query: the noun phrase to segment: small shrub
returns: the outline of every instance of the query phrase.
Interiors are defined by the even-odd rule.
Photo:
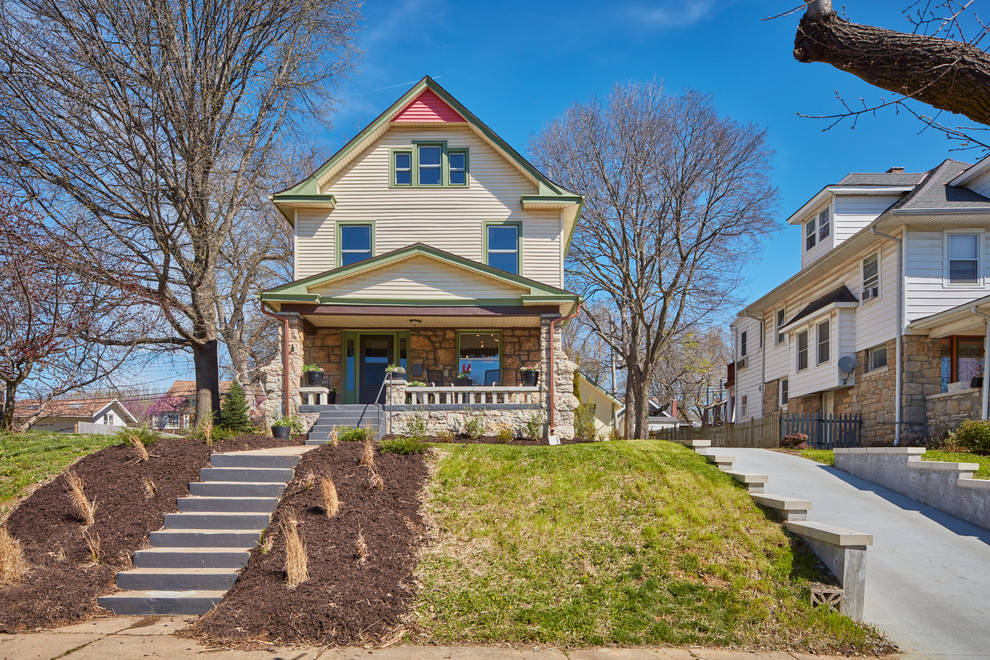
[[[339,431],[339,442],[364,442],[369,435],[368,429],[362,428],[345,427]]]
[[[428,422],[426,415],[421,412],[414,415],[404,424],[403,435],[408,437],[425,436],[427,432]]]
[[[387,440],[383,440],[380,444],[380,450],[384,453],[393,453],[407,455],[407,454],[422,453],[426,450],[427,446],[425,438],[418,436],[412,436]]]
[[[595,425],[595,408],[593,404],[583,403],[576,408],[574,412],[574,416],[575,434],[577,438],[590,440],[594,440],[596,436]]]
[[[73,508],[76,514],[86,527],[91,526],[95,520],[96,503],[87,499],[84,490],[84,483],[82,478],[74,471],[68,471],[66,475],[70,499]]]
[[[486,425],[482,416],[478,415],[471,415],[465,420],[463,432],[467,437],[473,440],[476,440],[482,437],[486,429]]]
[[[214,429],[214,425],[212,417],[210,417],[199,427],[198,434],[205,442],[208,446],[212,446],[214,440],[213,435]]]
[[[99,534],[91,534],[88,532],[84,532],[83,536],[88,549],[88,554],[91,564],[95,565],[100,563],[101,557],[101,540]]]
[[[23,552],[19,542],[10,535],[5,528],[0,528],[0,587],[19,583],[27,572],[27,565],[24,559]]]
[[[495,441],[501,444],[506,444],[510,443],[513,439],[513,434],[511,429],[506,426],[500,426],[497,430],[495,436]]]
[[[374,468],[370,468],[369,481],[369,487],[382,491],[384,490],[384,481],[380,474]]]
[[[436,441],[440,443],[451,443],[456,440],[456,436],[448,429],[444,429],[439,432],[436,436]]]
[[[340,503],[336,487],[331,477],[328,476],[321,479],[321,491],[324,504],[324,509],[328,518],[331,518],[337,514],[340,507]]]
[[[524,424],[523,434],[527,439],[537,440],[543,438],[543,430],[545,422],[545,417],[543,411],[539,410],[534,412]]]
[[[412,380],[414,381],[408,381],[407,383],[407,387],[423,387],[427,386],[427,383],[422,381],[418,381]]]
[[[150,499],[154,497],[157,493],[157,487],[154,482],[154,481],[147,477],[143,477],[142,481],[145,497],[145,499]]]
[[[285,568],[288,586],[294,587],[308,580],[308,560],[305,546],[298,532],[298,521],[293,513],[288,513],[284,525],[284,531],[286,539],[286,557]]]
[[[807,445],[808,435],[801,433],[793,433],[784,436],[781,440],[781,447],[787,449],[804,449],[808,448]]]
[[[359,531],[359,535],[356,542],[356,555],[359,564],[363,564],[366,562],[369,555],[367,544],[363,536],[363,531]]]
[[[374,467],[374,456],[375,458],[374,444],[370,434],[366,434],[361,456],[359,462],[360,465],[372,468]]]
[[[965,420],[960,425],[958,429],[950,437],[950,441],[958,445],[975,454],[984,455],[990,455],[990,421]]]
[[[130,443],[134,448],[140,462],[145,462],[149,460],[149,455],[145,446],[139,437],[133,433],[128,433],[128,439]]]

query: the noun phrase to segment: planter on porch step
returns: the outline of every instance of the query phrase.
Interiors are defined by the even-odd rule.
[[[337,392],[334,390],[330,390],[327,396],[328,398],[328,404],[332,404],[331,405],[336,403]]]
[[[272,427],[272,434],[274,438],[283,439],[289,439],[291,436],[292,427],[288,426],[277,425]]]
[[[323,385],[323,379],[324,375],[322,371],[305,371],[305,379],[308,387],[318,387]]]
[[[521,371],[520,373],[522,384],[523,386],[532,387],[536,386],[538,382],[539,376],[539,371]]]
[[[454,385],[460,387],[468,387],[473,385],[473,382],[471,378],[454,378]]]

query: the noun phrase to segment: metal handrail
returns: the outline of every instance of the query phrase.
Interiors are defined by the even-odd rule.
[[[391,382],[393,377],[393,372],[386,371],[386,373],[375,400],[376,408],[379,404],[379,401],[386,384]],[[385,429],[387,435],[390,431],[392,411],[391,406],[391,398],[385,405],[386,412]]]

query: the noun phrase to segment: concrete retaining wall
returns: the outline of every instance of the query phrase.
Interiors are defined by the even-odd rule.
[[[974,463],[922,462],[921,457],[925,452],[924,448],[897,447],[893,448],[859,448],[835,450],[835,467],[916,500],[934,508],[986,529],[990,529],[990,480],[972,479],[973,473],[980,467]]]

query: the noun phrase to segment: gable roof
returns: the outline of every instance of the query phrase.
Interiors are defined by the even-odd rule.
[[[196,382],[193,380],[175,380],[165,395],[169,397],[188,398],[196,396]],[[221,380],[219,383],[219,391],[222,396],[228,392],[231,386],[231,381],[225,381]]]
[[[882,173],[849,173],[839,181],[837,185],[844,186],[914,186],[920,183],[924,177],[929,173],[925,172],[913,173],[898,172],[886,172]]]
[[[512,286],[518,290],[522,304],[579,303],[579,296],[564,290],[494,268],[421,243],[416,243],[397,250],[276,287],[263,292],[260,299],[271,307],[271,303],[296,302],[319,304],[337,304],[354,303],[348,298],[337,299],[323,296],[313,290],[331,283],[390,266],[415,257],[425,257],[453,268],[461,269]]]
[[[989,199],[967,188],[952,185],[953,181],[963,172],[970,168],[970,164],[950,159],[948,159],[928,172],[924,180],[907,196],[891,207],[892,210],[908,211],[913,210],[986,208],[990,205]]]
[[[844,284],[811,302],[800,311],[794,317],[778,330],[791,326],[802,320],[831,305],[841,303],[848,303],[855,304],[859,302],[852,293]]]
[[[272,200],[291,223],[292,219],[283,208],[298,205],[322,204],[333,209],[333,196],[320,193],[321,187],[362,151],[390,128],[397,118],[404,125],[441,125],[453,121],[452,117],[457,116],[497,150],[539,187],[539,194],[533,197],[581,205],[583,198],[551,181],[429,76],[425,76],[308,177],[299,183],[273,195]],[[417,104],[421,105],[413,115],[417,121],[410,122],[410,112]],[[435,99],[441,101],[451,112],[438,108]]]
[[[59,399],[50,401],[45,407],[40,419],[60,417],[84,419],[88,421],[111,407],[115,407],[132,423],[137,423],[136,417],[117,399],[105,397],[82,399]],[[14,418],[28,418],[36,413],[41,403],[38,399],[29,399],[15,402]]]

